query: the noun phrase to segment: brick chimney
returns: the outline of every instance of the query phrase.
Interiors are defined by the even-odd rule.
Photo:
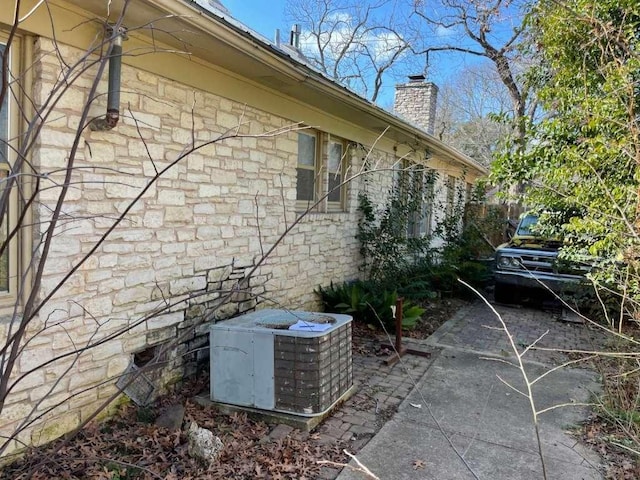
[[[411,75],[408,83],[396,85],[394,105],[394,112],[398,116],[431,134],[434,133],[436,107],[438,87],[434,83],[425,81],[425,75]]]

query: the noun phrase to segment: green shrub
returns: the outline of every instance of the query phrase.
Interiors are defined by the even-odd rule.
[[[479,261],[468,260],[462,262],[459,267],[459,276],[461,279],[474,286],[483,286],[491,279],[491,271],[488,264],[479,262]]]
[[[393,328],[395,322],[392,309],[396,304],[398,297],[397,291],[386,289],[381,283],[369,281],[358,281],[350,283],[345,283],[337,285],[332,282],[328,287],[324,288],[320,286],[316,292],[320,295],[325,311],[352,315],[355,320],[376,326],[382,321],[387,329]],[[403,328],[410,329],[414,327],[425,310],[406,299],[403,303]]]
[[[482,287],[492,279],[490,266],[485,259],[492,257],[495,242],[500,242],[504,225],[503,211],[499,208],[485,207],[476,193],[471,203],[464,203],[467,199],[462,189],[456,189],[450,205],[441,202],[434,189],[435,177],[430,174],[426,179],[419,170],[408,168],[400,171],[398,180],[390,191],[386,203],[379,206],[365,194],[359,195],[359,218],[357,236],[363,261],[363,271],[367,278],[378,283],[375,288],[395,292],[406,299],[421,300],[434,298],[437,290],[442,294],[471,294],[458,282],[459,278],[476,287]],[[436,222],[430,235],[417,235],[414,227],[426,219],[429,211],[445,210],[447,214]],[[434,238],[442,240],[437,248],[431,244]],[[362,309],[347,301],[355,312]]]
[[[432,286],[438,291],[442,293],[452,293],[456,290],[458,274],[454,267],[449,264],[438,264],[433,266],[429,269]]]

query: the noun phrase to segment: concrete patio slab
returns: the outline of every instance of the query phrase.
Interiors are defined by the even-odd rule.
[[[358,459],[382,480],[421,479],[486,479],[490,480],[541,479],[543,475],[529,399],[515,391],[527,392],[520,370],[509,364],[516,360],[515,352],[510,352],[504,331],[496,330],[496,322],[487,307],[476,304],[466,309],[442,327],[427,343],[443,349],[402,404],[396,414],[357,455]],[[539,415],[539,430],[548,479],[600,479],[599,456],[581,445],[568,432],[587,417],[588,408],[579,404],[588,403],[599,387],[596,374],[583,368],[561,368],[546,375],[533,386],[533,396],[537,410],[559,405],[567,405]],[[566,348],[576,348],[586,341],[591,346],[604,344],[602,338],[584,325],[559,323],[554,316],[545,312],[526,309],[500,308],[515,337],[531,342],[547,331],[546,344]],[[568,358],[563,353],[539,351],[525,354],[525,370],[531,381]],[[368,478],[346,467],[337,479],[351,480]]]

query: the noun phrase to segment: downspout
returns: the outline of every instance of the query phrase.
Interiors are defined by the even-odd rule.
[[[120,105],[121,71],[122,59],[122,42],[126,37],[126,28],[120,27],[113,40],[109,53],[108,87],[107,106],[106,116],[93,119],[90,124],[90,129],[94,131],[105,131],[113,129],[118,123],[120,115],[119,109]],[[111,27],[108,32],[113,35],[114,31]]]

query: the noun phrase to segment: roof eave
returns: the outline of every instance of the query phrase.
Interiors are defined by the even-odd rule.
[[[239,57],[245,58],[254,65],[260,64],[286,84],[285,88],[289,88],[288,95],[300,95],[302,101],[307,103],[312,96],[317,102],[316,107],[323,108],[350,109],[353,114],[354,121],[362,121],[363,127],[378,131],[382,131],[388,127],[387,135],[396,142],[427,149],[443,156],[445,160],[456,162],[480,175],[487,175],[487,169],[466,155],[449,146],[422,130],[386,111],[288,55],[260,35],[240,27],[237,21],[232,22],[202,7],[190,0],[137,0],[128,4],[128,16],[135,17],[136,10],[153,9],[164,22],[176,22],[184,27],[184,31],[194,36],[201,45],[195,45],[206,56],[207,36],[229,48]],[[106,16],[104,0],[66,0],[101,16]],[[124,4],[124,0],[113,0],[109,6],[112,17]]]

